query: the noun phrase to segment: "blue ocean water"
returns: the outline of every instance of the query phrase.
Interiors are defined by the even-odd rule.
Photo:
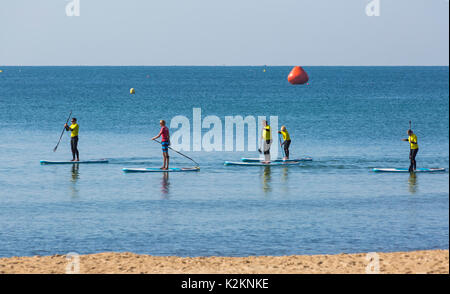
[[[432,249],[449,247],[449,172],[433,174],[378,174],[370,172],[373,167],[408,167],[409,143],[402,142],[411,121],[419,140],[418,167],[449,167],[449,67],[305,67],[310,76],[310,85],[292,86],[286,80],[290,67],[247,67],[1,67],[0,82],[0,257],[63,254],[74,252],[82,254],[110,251],[128,251],[155,255],[212,256],[282,255]],[[224,160],[238,161],[242,157],[258,157],[254,152],[186,152],[202,166],[199,173],[145,174],[123,174],[122,167],[158,167],[162,164],[160,146],[148,140],[159,132],[159,119],[171,120],[177,114],[192,118],[193,108],[201,108],[203,116],[215,115],[221,118],[232,115],[278,116],[280,125],[286,125],[292,137],[291,157],[311,156],[315,161],[291,167],[223,167]],[[57,152],[52,152],[70,110],[80,123],[80,151],[82,159],[108,158],[111,164],[40,166],[39,160],[71,160],[69,136],[65,134]],[[191,166],[190,161],[172,152],[172,166]],[[136,95],[128,94],[131,87],[136,88]]]

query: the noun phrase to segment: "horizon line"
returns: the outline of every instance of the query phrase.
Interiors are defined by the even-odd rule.
[[[87,65],[89,64],[71,65],[1,65],[0,63],[0,67],[289,67],[293,66],[312,67],[449,67],[449,64],[443,65],[435,64],[437,65],[374,65],[297,65],[294,64],[288,65],[228,65],[224,64],[220,65]]]

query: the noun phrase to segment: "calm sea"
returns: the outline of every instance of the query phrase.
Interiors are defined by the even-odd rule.
[[[449,167],[449,67],[305,67],[310,76],[310,85],[292,86],[286,80],[290,67],[243,67],[1,67],[0,80],[0,257],[63,254],[74,252],[82,254],[109,251],[126,251],[156,255],[211,256],[277,255],[409,250],[449,248],[449,174],[375,174],[370,171],[375,167],[408,167],[409,143],[402,142],[411,121],[419,140],[418,167]],[[199,173],[147,174],[123,174],[122,167],[159,167],[161,163],[161,147],[148,139],[158,133],[160,118],[169,121],[178,114],[192,119],[193,108],[201,108],[203,116],[278,116],[279,123],[287,126],[292,138],[291,157],[310,156],[315,160],[300,166],[282,167],[225,167],[223,161],[259,156],[253,152],[186,152],[202,166]],[[110,165],[82,165],[40,166],[39,160],[71,160],[69,135],[65,134],[57,152],[52,152],[70,110],[80,123],[80,151],[82,159],[109,158]],[[192,166],[188,160],[172,152],[172,166]],[[128,94],[131,87],[136,88],[136,95]]]

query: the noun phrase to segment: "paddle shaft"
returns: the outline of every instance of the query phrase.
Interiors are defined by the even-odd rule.
[[[197,166],[198,168],[199,164],[196,161],[180,152],[179,152],[175,150],[169,146],[168,148],[177,153],[185,157],[194,162]],[[160,144],[162,144],[161,142],[155,139],[156,140],[152,140]]]
[[[259,142],[259,146],[258,151],[261,155],[262,153],[263,143],[263,139],[262,136]]]
[[[284,151],[283,144],[282,146],[281,134],[279,134],[279,140],[282,153],[285,158],[286,156],[286,155]]]
[[[56,151],[59,145],[65,130],[65,127],[64,127],[60,136],[59,140],[57,144],[53,150],[53,152],[57,152]],[[69,121],[72,113],[72,112],[71,110],[68,118],[66,122],[67,125]]]

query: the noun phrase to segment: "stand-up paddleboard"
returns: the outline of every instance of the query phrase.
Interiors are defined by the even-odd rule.
[[[40,164],[44,165],[59,164],[94,164],[109,163],[109,160],[105,159],[101,159],[99,160],[95,160],[77,161],[50,161],[42,160],[41,159]]]
[[[192,168],[170,168],[167,170],[163,170],[159,168],[122,168],[123,172],[128,173],[139,173],[158,172],[195,172],[200,170],[200,168],[199,167],[196,167]]]
[[[272,162],[268,163],[256,162],[230,162],[226,161],[224,164],[224,165],[229,166],[282,166],[295,165],[299,165],[300,163],[299,161],[289,162]]]
[[[308,157],[307,158],[293,159],[289,159],[285,160],[281,159],[271,160],[271,162],[300,162],[313,161],[313,159]],[[260,162],[264,160],[265,159],[257,158],[241,158],[241,161],[244,162]]]
[[[402,173],[408,173],[409,171],[409,169],[405,168],[375,168],[374,167],[373,172],[383,172]],[[414,171],[415,172],[442,172],[446,170],[445,168],[419,168]]]

